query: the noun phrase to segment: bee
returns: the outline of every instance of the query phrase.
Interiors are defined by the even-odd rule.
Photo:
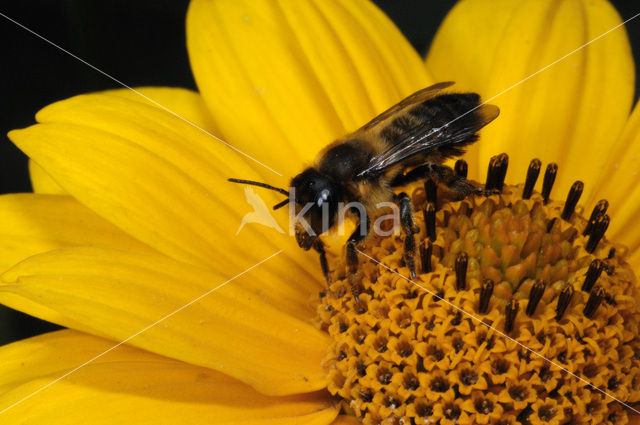
[[[326,277],[324,250],[318,236],[326,232],[336,224],[340,205],[362,205],[353,216],[360,223],[348,240],[348,244],[358,244],[365,239],[369,231],[370,218],[378,213],[380,203],[393,201],[399,204],[404,230],[412,232],[411,202],[406,194],[396,195],[396,189],[417,180],[430,178],[445,184],[452,190],[462,195],[483,194],[483,190],[478,188],[443,163],[448,159],[463,155],[464,148],[478,140],[477,132],[500,114],[497,106],[481,103],[479,94],[442,92],[454,82],[442,82],[420,90],[380,114],[359,129],[330,144],[319,153],[314,163],[292,179],[289,191],[263,183],[231,178],[230,182],[254,185],[280,192],[289,197],[272,208],[277,209],[292,202],[296,211],[304,220],[295,224],[296,241],[301,248],[308,250],[312,247],[319,252]]]

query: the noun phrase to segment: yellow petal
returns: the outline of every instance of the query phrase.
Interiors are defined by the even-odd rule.
[[[607,199],[610,205],[608,213],[611,218],[611,225],[607,232],[607,237],[614,242],[625,244],[631,251],[630,263],[635,266],[634,270],[640,271],[640,227],[638,227],[638,214],[640,214],[640,107],[636,106],[626,126],[622,136],[611,148],[611,154],[590,204],[592,204],[599,199]]]
[[[220,371],[242,380],[265,394],[280,395],[318,390],[325,386],[325,374],[321,365],[328,343],[326,334],[282,311],[285,301],[278,300],[280,295],[258,267],[136,336],[128,343],[156,353]],[[225,282],[223,275],[173,261],[157,255],[91,248],[76,248],[55,251],[32,257],[5,273],[0,291],[12,293],[38,303],[94,330],[96,334],[121,341],[130,337]],[[249,280],[263,287],[264,294],[247,291],[240,283]],[[73,325],[61,321],[64,326]]]
[[[573,181],[578,179],[586,181],[584,199],[589,199],[595,181],[603,169],[603,159],[608,156],[612,141],[620,134],[631,105],[634,86],[634,68],[625,28],[619,28],[490,101],[500,107],[502,115],[485,129],[477,148],[480,169],[476,168],[474,176],[484,176],[489,157],[504,151],[511,155],[508,180],[522,181],[530,158],[538,157],[545,162],[559,162],[560,169],[554,191],[561,197],[565,195]],[[457,78],[464,88],[478,91],[486,99],[493,97],[621,23],[621,19],[613,7],[605,0],[589,1],[584,0],[520,2],[512,1],[493,19],[491,13],[486,23],[468,27],[459,39],[457,30],[476,17],[471,15],[488,3],[481,0],[468,0],[459,4],[454,15],[440,29],[427,63],[437,79]],[[486,57],[475,43],[466,43],[475,36],[488,47]],[[451,75],[444,64],[454,55],[456,75]],[[477,68],[481,70],[479,77],[466,78],[461,68],[471,74]],[[447,53],[446,46],[459,45],[452,56]]]
[[[49,106],[38,113],[37,118],[42,124],[11,132],[10,138],[53,177],[72,196],[131,235],[159,251],[177,259],[227,271],[230,276],[283,248],[290,249],[296,258],[283,256],[265,267],[276,274],[286,269],[288,278],[297,287],[316,293],[319,287],[317,259],[298,250],[292,237],[256,224],[248,224],[236,235],[243,216],[247,211],[245,194],[241,186],[227,182],[226,178],[235,177],[261,180],[260,172],[267,172],[262,167],[253,168],[237,153],[166,111],[118,96],[95,94],[75,97]],[[269,191],[261,191],[260,195],[269,206],[281,200],[281,196]],[[273,215],[280,220],[281,228],[289,229],[284,222],[288,213],[283,209]]]
[[[49,174],[32,160],[29,160],[28,167],[29,165],[29,171],[33,192],[40,194],[52,194],[65,195],[67,194],[53,179]]]
[[[426,62],[427,68],[435,78],[444,81],[456,81],[456,90],[467,91],[479,91],[486,88],[490,79],[496,53],[502,38],[503,33],[515,11],[521,2],[517,0],[464,0],[457,2],[445,18],[434,38],[427,55]]]
[[[0,270],[5,270],[26,258],[36,254],[59,248],[77,246],[91,246],[145,252],[152,252],[152,249],[129,236],[68,196],[21,194],[0,195],[0,237],[2,241],[0,245]],[[0,303],[21,311],[28,311],[39,317],[46,317],[51,321],[60,323],[61,315],[43,306],[11,293],[0,292]],[[81,324],[75,322],[73,326],[78,329],[84,329]]]
[[[213,134],[217,133],[210,116],[202,99],[198,93],[187,89],[167,87],[138,87],[133,90],[127,89],[105,90],[102,94],[122,97],[153,106],[170,112]],[[30,159],[29,170],[34,193],[61,194],[67,193],[39,166]]]
[[[283,397],[270,397],[262,395],[244,384],[220,373],[168,359],[126,346],[121,346],[72,373],[43,390],[43,387],[113,346],[113,342],[71,331],[61,331],[15,343],[0,349],[0,368],[3,372],[0,384],[0,416],[3,424],[75,424],[80,423],[103,424],[124,423],[147,424],[202,424],[206,423],[227,424],[330,424],[337,413],[326,396],[318,393]]]
[[[0,196],[0,253],[0,270],[4,271],[22,260],[33,255],[60,248],[78,246],[89,246],[146,252],[152,252],[152,249],[123,232],[85,207],[69,196],[33,194],[11,194]]]
[[[187,39],[192,68],[199,88],[223,135],[240,148],[267,161],[269,165],[289,177],[300,172],[304,161],[310,161],[324,145],[367,122],[374,115],[414,91],[428,85],[430,81],[416,53],[391,22],[371,2],[362,0],[320,0],[304,2],[285,0],[199,0],[191,2],[187,18]]]

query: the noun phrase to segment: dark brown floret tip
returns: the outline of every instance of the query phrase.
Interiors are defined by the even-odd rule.
[[[610,219],[608,215],[604,214],[605,215],[598,216],[592,225],[588,241],[585,248],[588,253],[593,253],[595,250],[598,244],[604,235],[610,223]]]
[[[607,210],[609,205],[607,199],[601,199],[596,205],[592,211],[591,215],[583,232],[584,237],[585,236],[590,234],[597,219],[605,214]]]
[[[495,190],[499,192],[503,189],[505,179],[508,166],[508,155],[505,153],[495,156],[490,159],[485,187],[485,191],[490,191]]]
[[[574,292],[572,284],[566,284],[560,293],[558,297],[556,309],[556,320],[561,320],[567,309],[570,303]]]
[[[457,160],[454,167],[454,171],[457,176],[461,177],[466,179],[468,174],[468,165],[466,161],[462,159],[458,159],[460,160]]]
[[[546,282],[540,280],[536,280],[532,287],[530,291],[529,297],[529,301],[525,312],[527,316],[533,316],[538,305],[544,293],[546,286]]]
[[[428,203],[423,211],[425,223],[426,230],[426,234],[430,241],[435,242],[436,238],[436,211],[434,205],[430,203]]]
[[[575,210],[575,208],[582,194],[584,187],[584,183],[580,181],[577,181],[572,185],[567,197],[561,216],[564,221],[569,221]]]
[[[558,169],[558,165],[555,163],[550,163],[547,167],[544,175],[542,191],[541,193],[545,204],[547,204],[549,201],[550,194],[557,175]]]
[[[587,272],[581,289],[586,292],[590,292],[597,280],[600,276],[604,268],[604,263],[601,259],[596,259],[591,262]]]
[[[494,288],[494,284],[493,280],[489,279],[484,279],[480,290],[479,297],[478,309],[478,313],[483,314],[488,312],[490,299],[493,293]]]
[[[587,302],[584,308],[583,313],[587,318],[593,318],[598,308],[604,299],[606,294],[603,288],[599,286],[593,288],[590,294]]]
[[[514,327],[517,314],[519,310],[519,304],[517,300],[513,299],[507,305],[505,311],[505,326],[504,330],[506,334],[511,333]]]
[[[522,199],[530,199],[532,195],[535,184],[539,176],[541,168],[541,161],[536,158],[530,162],[526,177],[525,184],[522,195]]]
[[[464,252],[460,252],[456,258],[455,266],[456,280],[456,289],[459,291],[466,289],[466,278],[468,262],[468,255]]]

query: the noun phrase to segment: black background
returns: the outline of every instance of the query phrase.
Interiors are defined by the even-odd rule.
[[[196,88],[191,74],[185,44],[184,19],[188,4],[187,0],[63,0],[13,1],[3,0],[0,12],[31,29],[130,86],[158,85]],[[24,127],[33,123],[35,112],[49,103],[81,93],[119,87],[116,83],[11,22],[0,15],[0,100],[0,193],[26,192],[30,190],[25,156],[9,142],[6,133],[11,129]],[[400,28],[419,52],[424,54],[439,24],[456,1],[396,0],[376,0],[378,4]],[[0,306],[0,344],[12,341],[53,329],[52,325]],[[637,0],[612,1],[625,20],[640,12]],[[627,26],[637,64],[639,59],[640,39],[640,17]]]

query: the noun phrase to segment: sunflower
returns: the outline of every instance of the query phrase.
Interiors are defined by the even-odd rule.
[[[457,4],[441,26],[425,64],[385,15],[367,1],[192,0],[187,17],[188,52],[200,93],[168,87],[115,90],[73,97],[39,110],[36,125],[9,133],[12,141],[30,157],[34,193],[0,197],[1,303],[68,328],[5,346],[0,351],[0,414],[3,423],[150,423],[353,424],[365,422],[412,423],[509,423],[525,418],[532,423],[558,423],[564,415],[585,415],[596,423],[626,421],[627,410],[537,358],[529,358],[509,341],[445,307],[444,299],[466,310],[475,310],[477,294],[489,294],[482,311],[500,329],[509,330],[578,373],[585,373],[621,401],[638,401],[636,281],[631,270],[640,267],[640,234],[632,221],[638,209],[637,111],[629,116],[633,93],[633,63],[624,29],[618,29],[494,100],[503,115],[483,133],[481,142],[467,154],[470,177],[478,179],[480,165],[499,152],[509,152],[511,169],[525,170],[532,156],[561,165],[554,186],[566,191],[576,178],[585,182],[581,203],[590,208],[601,198],[609,199],[611,226],[588,254],[576,259],[569,254],[586,250],[591,237],[571,233],[588,225],[579,206],[565,221],[559,220],[561,204],[537,193],[523,201],[523,187],[506,185],[503,194],[467,202],[438,197],[436,220],[438,228],[431,246],[423,229],[420,282],[439,297],[426,296],[395,273],[407,274],[410,263],[402,254],[402,237],[387,238],[363,252],[392,269],[360,259],[361,294],[344,291],[352,277],[340,274],[342,254],[330,257],[334,278],[328,291],[315,257],[300,250],[290,236],[252,224],[234,234],[245,212],[244,193],[225,179],[236,176],[284,186],[327,142],[347,133],[407,95],[436,81],[455,80],[458,89],[478,92],[487,99],[622,22],[606,1],[536,2],[467,0]],[[594,254],[609,260],[602,278],[574,297],[551,328],[556,300],[567,298],[567,287],[606,266],[590,260]],[[518,253],[504,243],[507,230],[516,233],[522,245]],[[545,260],[539,264],[517,256],[536,251]],[[578,328],[580,340],[558,341]],[[602,302],[609,289],[625,289],[608,301]],[[413,192],[415,205],[425,201],[425,192]],[[465,246],[469,234],[485,244]],[[280,228],[288,228],[284,214],[275,216]],[[268,192],[264,199],[275,204],[280,199]],[[493,184],[505,167],[493,169]],[[495,285],[484,282],[485,272],[495,279]],[[231,145],[211,139],[213,133]]]

